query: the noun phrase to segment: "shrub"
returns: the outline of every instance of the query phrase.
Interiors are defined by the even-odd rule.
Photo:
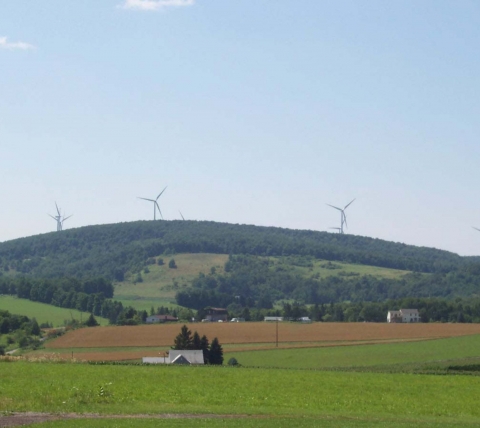
[[[177,267],[175,260],[172,258],[169,262],[168,267],[172,269],[176,269]]]
[[[227,364],[230,366],[238,366],[239,364],[236,358],[233,357],[229,359]]]

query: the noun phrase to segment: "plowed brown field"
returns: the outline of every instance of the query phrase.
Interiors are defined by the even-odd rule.
[[[398,324],[376,323],[316,323],[310,324],[278,323],[278,335],[279,343],[289,342],[360,341],[403,339],[417,339],[440,338],[476,334],[480,334],[480,324]],[[46,348],[85,348],[165,346],[172,346],[175,337],[180,331],[181,324],[162,325],[118,326],[87,328],[72,331],[57,339],[46,344]],[[221,344],[275,343],[276,333],[276,323],[258,322],[260,323],[233,323],[189,324],[188,326],[192,331],[197,330],[200,335],[206,335],[211,340],[217,336]]]

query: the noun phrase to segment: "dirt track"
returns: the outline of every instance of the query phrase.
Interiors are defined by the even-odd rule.
[[[7,427],[22,426],[49,421],[75,419],[215,419],[223,419],[252,418],[252,416],[240,415],[215,415],[209,414],[205,415],[191,414],[166,414],[148,415],[144,414],[134,415],[109,415],[87,414],[56,414],[44,413],[27,412],[23,413],[13,413],[6,415],[0,415],[0,427]]]

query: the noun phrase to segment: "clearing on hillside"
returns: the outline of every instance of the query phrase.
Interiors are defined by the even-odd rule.
[[[140,309],[170,305],[175,302],[175,294],[185,285],[189,285],[193,279],[201,273],[208,274],[214,267],[217,273],[222,273],[225,264],[229,255],[200,253],[194,254],[186,254],[164,255],[155,257],[156,263],[159,259],[163,259],[163,265],[153,264],[147,266],[146,273],[144,268],[141,274],[142,282],[138,282],[136,276],[132,275],[123,282],[115,283],[115,292],[114,299],[119,300]],[[169,268],[169,260],[175,259],[176,268]]]
[[[7,310],[13,314],[24,315],[30,318],[35,318],[39,324],[50,322],[54,327],[63,326],[65,320],[69,321],[73,319],[80,321],[84,321],[87,320],[90,314],[85,312],[81,312],[75,309],[61,308],[43,303],[35,302],[25,299],[21,299],[14,296],[0,296],[0,309]],[[95,317],[100,325],[108,325],[108,320],[104,318],[95,316]]]

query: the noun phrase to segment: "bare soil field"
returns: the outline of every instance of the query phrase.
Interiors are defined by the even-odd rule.
[[[430,339],[480,334],[480,324],[398,324],[376,323],[316,323],[310,324],[278,323],[278,343],[293,342],[338,342],[360,341]],[[180,331],[181,324],[164,325],[117,326],[85,328],[72,331],[46,344],[46,348],[53,350],[63,348],[95,348],[118,347],[154,347],[171,346],[175,337]],[[276,323],[257,322],[259,323],[207,323],[187,324],[191,331],[197,330],[200,335],[205,335],[211,340],[216,336],[223,345],[237,344],[274,343],[276,338]]]

